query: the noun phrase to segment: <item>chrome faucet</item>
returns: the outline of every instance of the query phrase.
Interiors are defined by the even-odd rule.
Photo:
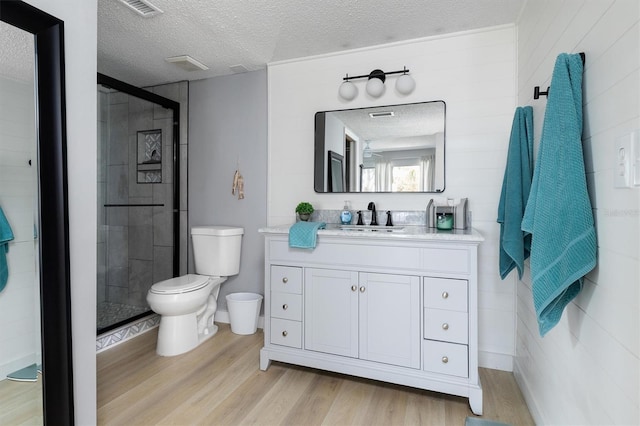
[[[368,211],[369,209],[372,213],[371,214],[371,220],[370,225],[373,226],[377,226],[378,224],[377,220],[377,216],[375,204],[374,202],[370,202],[368,205]]]

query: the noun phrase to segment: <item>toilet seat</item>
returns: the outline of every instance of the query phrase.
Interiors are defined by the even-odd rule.
[[[150,292],[157,294],[181,294],[196,291],[208,285],[211,278],[217,278],[204,275],[190,274],[185,275],[158,282],[151,287]]]

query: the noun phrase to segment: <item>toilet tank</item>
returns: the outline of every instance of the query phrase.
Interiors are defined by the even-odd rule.
[[[227,226],[197,226],[191,228],[195,267],[195,272],[200,275],[219,276],[226,277],[238,274],[240,262],[241,246],[242,236],[244,232],[243,228]]]

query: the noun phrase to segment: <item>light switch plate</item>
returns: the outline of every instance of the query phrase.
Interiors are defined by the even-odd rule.
[[[619,137],[615,141],[615,146],[613,170],[614,180],[614,188],[630,188],[630,174],[632,154],[631,150],[634,133],[630,133]]]

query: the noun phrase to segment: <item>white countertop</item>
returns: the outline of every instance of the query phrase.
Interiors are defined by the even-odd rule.
[[[361,231],[346,230],[340,229],[340,224],[327,224],[327,228],[318,231],[318,236],[332,236],[350,238],[394,239],[413,240],[459,241],[478,242],[484,241],[483,236],[477,231],[473,229],[444,231],[424,226],[404,225],[395,226],[394,228],[404,228],[397,232],[373,231],[369,230]],[[291,225],[282,225],[260,228],[259,232],[263,234],[288,234]]]

